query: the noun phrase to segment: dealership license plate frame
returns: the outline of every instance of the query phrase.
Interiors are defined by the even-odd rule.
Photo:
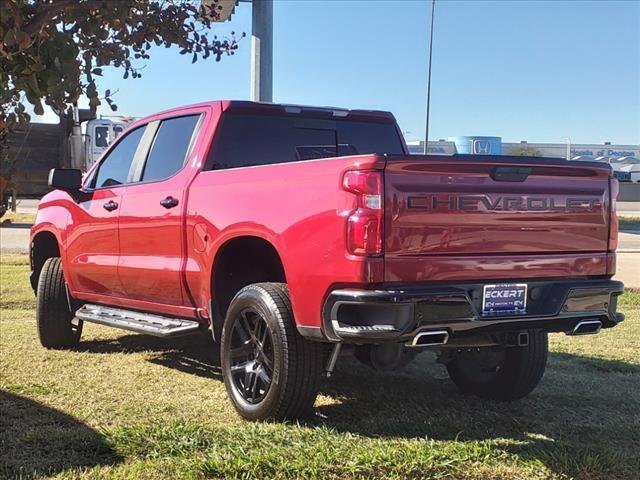
[[[482,307],[482,316],[509,315],[519,315],[526,314],[528,286],[526,283],[505,283],[503,284],[491,284],[483,286]],[[514,290],[522,293],[515,298],[508,297],[503,299],[500,305],[491,304],[487,307],[487,293],[496,291],[503,292],[508,290]],[[516,301],[522,297],[522,303],[520,306]]]

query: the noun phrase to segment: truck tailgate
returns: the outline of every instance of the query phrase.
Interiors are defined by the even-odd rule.
[[[609,222],[609,188],[610,166],[603,164],[523,157],[463,156],[406,156],[389,157],[385,169],[385,259],[391,260],[395,257],[406,257],[418,262],[420,258],[448,255],[459,258],[483,255],[495,256],[604,253],[608,250]]]

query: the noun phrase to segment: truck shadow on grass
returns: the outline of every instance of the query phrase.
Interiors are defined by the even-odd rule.
[[[333,379],[323,381],[314,416],[303,424],[309,427],[325,426],[335,430],[370,437],[416,439],[428,438],[440,441],[496,441],[495,448],[527,461],[539,461],[558,474],[581,478],[638,478],[632,473],[640,470],[640,463],[636,458],[640,443],[640,418],[636,410],[640,402],[640,366],[626,362],[562,353],[550,353],[547,371],[539,387],[525,399],[510,403],[498,403],[462,395],[448,378],[445,368],[434,361],[432,354],[424,353],[401,372],[383,373],[373,371],[349,357],[341,358]],[[92,353],[151,352],[150,362],[187,373],[222,381],[216,345],[205,335],[181,339],[166,340],[135,335],[128,335],[112,340],[82,341],[80,349]]]
[[[402,372],[386,374],[372,371],[354,361],[344,361],[333,380],[324,384],[323,393],[333,401],[317,407],[318,419],[312,423],[329,426],[340,431],[375,437],[425,438],[443,441],[493,441],[497,448],[526,461],[540,461],[557,474],[580,478],[638,478],[640,463],[637,453],[640,448],[640,417],[636,411],[640,401],[640,366],[624,362],[560,353],[550,353],[546,374],[538,388],[523,400],[507,403],[486,401],[475,397],[462,395],[448,378],[445,368],[429,360],[429,354],[421,355]]]
[[[155,355],[149,361],[153,363],[177,370],[189,374],[222,381],[222,374],[219,359],[219,347],[212,339],[210,332],[202,332],[202,333],[179,338],[165,339],[142,335],[126,335],[118,338],[98,340],[81,341],[78,350],[90,353],[100,353],[105,354],[127,352],[131,353],[152,351]]]
[[[445,368],[431,360],[427,354],[420,356],[401,372],[382,373],[373,371],[350,359],[344,359],[332,380],[324,383],[321,393],[334,401],[316,408],[324,422],[338,429],[372,436],[427,437],[445,440],[465,438],[479,440],[483,439],[522,436],[522,431],[553,435],[556,426],[565,433],[576,434],[581,430],[598,430],[601,439],[604,432],[614,437],[629,429],[631,420],[638,420],[637,407],[640,403],[640,392],[637,386],[640,379],[640,366],[623,362],[559,353],[550,353],[547,371],[540,385],[528,397],[514,402],[493,402],[462,394],[449,379]],[[608,432],[607,427],[617,427]]]
[[[112,465],[122,460],[106,443],[103,436],[80,421],[73,417],[12,392],[0,390],[0,478],[29,478],[55,474],[69,468],[88,467],[103,465]]]

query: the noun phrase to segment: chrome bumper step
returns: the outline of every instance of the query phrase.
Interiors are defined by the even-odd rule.
[[[165,317],[160,315],[98,305],[86,304],[78,310],[77,309],[75,316],[81,320],[150,335],[161,337],[171,337],[194,333],[200,329],[200,325],[198,321],[172,317]]]

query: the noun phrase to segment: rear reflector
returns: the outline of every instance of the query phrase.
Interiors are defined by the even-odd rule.
[[[616,201],[619,191],[619,181],[615,178],[610,178],[610,204],[609,227],[609,243],[608,247],[609,251],[615,251],[618,245],[618,222]]]

